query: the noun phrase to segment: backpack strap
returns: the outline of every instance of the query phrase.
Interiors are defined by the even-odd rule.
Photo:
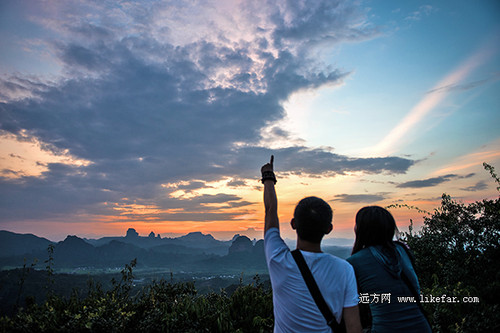
[[[334,333],[341,333],[346,332],[345,324],[343,318],[342,319],[340,325],[335,318],[335,317],[325,301],[309,268],[306,263],[302,254],[297,248],[296,250],[291,251],[292,256],[296,262],[298,267],[307,286],[317,306],[326,320],[327,323]]]

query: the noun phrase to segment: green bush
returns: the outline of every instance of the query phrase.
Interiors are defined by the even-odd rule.
[[[423,295],[442,296],[440,295],[456,296],[460,303],[423,303],[435,332],[471,332],[500,331],[500,310],[498,296],[500,292],[500,226],[500,199],[478,201],[468,204],[458,202],[443,194],[440,207],[431,214],[424,217],[424,224],[421,230],[416,233],[411,231],[404,236],[415,255],[415,264]],[[463,296],[479,297],[479,303],[462,303]],[[492,166],[485,164],[485,168],[491,173],[496,182],[500,184]]]
[[[254,283],[244,286],[240,285],[230,297],[224,292],[205,295],[198,295],[193,283],[171,283],[161,280],[148,285],[135,295],[131,295],[133,283],[133,270],[135,260],[130,265],[126,265],[120,281],[113,281],[113,289],[104,292],[100,286],[91,283],[88,294],[83,298],[76,293],[67,299],[50,293],[45,301],[41,305],[30,301],[28,306],[11,317],[3,316],[0,320],[0,332],[271,332],[273,323],[272,294],[270,290],[264,288],[256,276]]]

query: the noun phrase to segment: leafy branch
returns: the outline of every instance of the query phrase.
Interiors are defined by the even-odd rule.
[[[485,170],[487,170],[498,185],[496,188],[498,192],[499,191],[500,193],[500,179],[496,173],[494,167],[485,162],[483,162],[483,166]]]
[[[397,208],[404,208],[416,210],[420,213],[429,215],[430,214],[428,211],[421,209],[418,207],[406,204],[398,204],[394,203],[385,207],[386,209]]]

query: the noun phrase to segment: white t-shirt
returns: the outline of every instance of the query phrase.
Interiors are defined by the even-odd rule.
[[[264,239],[265,253],[273,290],[273,299],[275,323],[274,332],[332,332],[312,297],[288,246],[284,243],[277,228],[271,228],[266,233]],[[308,266],[325,300],[338,322],[340,322],[343,307],[352,307],[358,305],[358,296],[356,280],[353,268],[347,261],[326,253],[317,253],[301,251]]]

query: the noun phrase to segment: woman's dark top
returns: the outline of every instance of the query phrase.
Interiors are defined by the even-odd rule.
[[[400,244],[394,243],[395,249],[379,246],[372,246],[365,248],[348,258],[347,260],[354,268],[360,294],[368,294],[369,304],[372,316],[372,332],[431,332],[430,326],[416,303],[406,303],[398,301],[398,297],[413,296],[408,286],[401,278],[401,273],[404,272],[415,289],[420,295],[420,289],[417,277],[407,253]],[[389,304],[388,293],[390,300]]]

